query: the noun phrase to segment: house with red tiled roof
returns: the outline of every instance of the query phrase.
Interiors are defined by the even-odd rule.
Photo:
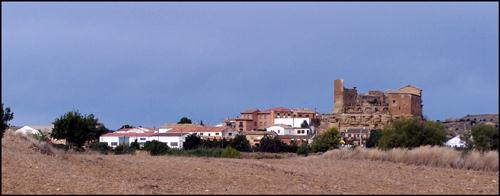
[[[294,121],[294,118],[300,118],[302,121],[296,123],[302,123],[305,118],[309,123],[311,119],[317,116],[317,114],[315,111],[308,109],[291,109],[284,107],[274,107],[262,111],[258,109],[248,109],[240,113],[239,117],[231,119],[226,119],[225,122],[231,127],[240,132],[245,131],[258,131],[256,130],[265,131],[269,127],[280,123],[276,123],[276,118],[284,122],[281,123],[288,123]]]

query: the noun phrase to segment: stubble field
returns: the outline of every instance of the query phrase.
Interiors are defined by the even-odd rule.
[[[493,172],[409,165],[382,161],[342,160],[332,159],[322,155],[303,157],[292,157],[280,159],[230,159],[164,156],[153,157],[143,153],[135,155],[102,155],[91,153],[56,153],[52,155],[43,154],[34,148],[29,141],[7,133],[2,140],[2,194],[495,194],[499,194],[498,171]]]

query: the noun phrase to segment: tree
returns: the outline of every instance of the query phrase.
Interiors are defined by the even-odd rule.
[[[126,124],[122,126],[118,129],[130,128],[134,128],[136,127]]]
[[[301,124],[301,128],[309,128],[309,125],[305,119]]]
[[[14,113],[12,113],[10,107],[8,107],[4,109],[3,102],[2,105],[2,109],[1,113],[2,119],[1,131],[0,135],[2,139],[5,131],[9,126],[8,122],[12,120],[14,116]]]
[[[231,140],[229,145],[239,151],[243,152],[247,152],[251,151],[251,146],[248,140],[247,140],[245,135],[236,135],[235,138],[234,138]]]
[[[200,125],[204,126],[204,124],[202,120],[200,121]]]
[[[82,115],[77,111],[72,111],[63,115],[58,118],[53,122],[54,126],[51,135],[52,138],[61,139],[65,139],[72,146],[78,147],[82,147],[87,141],[97,140],[100,136],[108,131],[102,124],[98,123],[98,119],[92,114],[88,115]]]
[[[140,145],[137,140],[136,138],[134,141],[134,143],[133,141],[130,145],[130,147],[136,149],[140,149]]]
[[[382,149],[399,148],[413,148],[424,145],[429,145],[433,146],[436,145],[441,146],[446,140],[446,132],[445,128],[441,124],[431,121],[424,121],[418,118],[410,118],[406,119],[399,119],[394,121],[382,130],[382,136],[379,141],[378,147]]]
[[[311,144],[311,150],[314,152],[324,152],[332,149],[339,148],[341,137],[339,132],[336,127],[332,127],[328,129],[328,130],[321,134],[313,138],[313,142]]]
[[[192,124],[192,123],[191,119],[190,119],[186,117],[182,117],[178,123],[176,124]]]
[[[276,153],[281,152],[286,150],[286,144],[283,143],[279,138],[275,137],[264,136],[260,141],[259,150],[261,152],[269,152]]]
[[[494,126],[488,125],[484,123],[480,123],[475,125],[472,127],[472,141],[474,148],[480,151],[494,150],[498,150],[499,132]]]
[[[183,146],[184,149],[187,150],[195,149],[200,146],[201,142],[202,142],[200,137],[195,134],[197,133],[193,133],[193,134],[188,135],[185,140]]]
[[[154,141],[149,141],[145,143],[144,148],[145,150],[149,151],[150,155],[154,156],[158,155],[162,155],[167,154],[170,149],[167,144],[164,143],[156,140],[152,140]]]
[[[371,131],[368,140],[366,142],[366,147],[368,148],[372,148],[378,146],[379,141],[382,136],[382,130],[378,129],[376,130]]]

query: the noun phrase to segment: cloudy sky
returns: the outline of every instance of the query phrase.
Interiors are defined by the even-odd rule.
[[[227,117],[234,117],[247,108],[262,108],[281,106],[293,108],[306,107],[325,113],[331,112],[333,105],[333,79],[342,78],[348,88],[356,86],[359,91],[395,89],[410,84],[423,89],[424,115],[434,120],[480,113],[498,113],[499,91],[499,49],[498,2],[470,3],[367,3],[363,2],[285,3],[216,2],[208,3],[193,2],[181,3],[158,2],[154,3],[81,3],[2,3],[2,102],[13,110],[15,117],[11,125],[47,124],[66,112],[76,109],[85,114],[94,113],[108,128],[117,129],[123,124],[157,127],[165,123],[176,123],[182,115],[211,124],[217,124]]]

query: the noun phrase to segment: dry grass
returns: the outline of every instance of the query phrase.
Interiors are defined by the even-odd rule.
[[[403,163],[417,165],[423,165],[437,167],[442,167],[491,171],[498,171],[499,167],[499,158],[498,151],[492,151],[484,153],[481,153],[477,151],[463,152],[458,151],[451,148],[433,146],[435,147],[427,146],[424,146],[409,150],[397,148],[385,151],[376,149],[357,148],[353,150],[345,149],[328,151],[322,155],[326,158],[343,159],[372,160],[387,161],[398,163]]]

